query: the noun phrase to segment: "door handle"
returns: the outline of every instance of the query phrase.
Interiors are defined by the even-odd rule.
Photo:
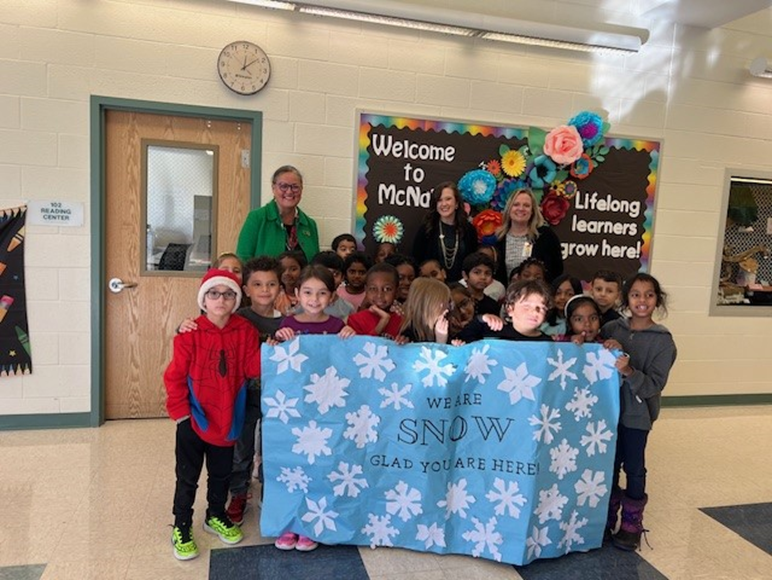
[[[111,292],[115,293],[119,293],[126,288],[135,288],[137,285],[137,283],[125,283],[119,278],[115,277],[110,279],[108,283],[108,288]]]

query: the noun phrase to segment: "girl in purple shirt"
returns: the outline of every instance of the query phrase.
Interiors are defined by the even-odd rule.
[[[328,269],[319,265],[313,265],[303,268],[295,291],[302,309],[301,313],[285,316],[275,336],[277,342],[288,341],[301,334],[336,334],[343,339],[355,335],[355,331],[340,319],[327,314],[323,311],[330,303],[332,295],[335,291],[335,283],[332,275]],[[275,546],[282,550],[312,551],[319,545],[313,539],[300,535],[288,530],[275,541]]]

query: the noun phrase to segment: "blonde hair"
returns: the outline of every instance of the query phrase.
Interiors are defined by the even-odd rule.
[[[539,236],[538,228],[542,227],[545,222],[539,206],[533,193],[530,189],[523,188],[515,191],[509,198],[502,213],[503,222],[496,232],[496,236],[498,240],[503,239],[508,233],[512,223],[510,214],[512,205],[517,197],[522,194],[526,194],[530,197],[532,205],[532,215],[528,223],[527,239],[532,242],[536,240]]]
[[[435,340],[434,329],[434,324],[438,315],[450,306],[451,292],[447,285],[433,278],[416,278],[411,285],[404,307],[403,323],[399,332],[404,332],[408,327],[412,327],[416,337],[420,341],[431,341]]]

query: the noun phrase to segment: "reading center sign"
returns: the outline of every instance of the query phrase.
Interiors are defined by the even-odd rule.
[[[541,203],[545,218],[561,241],[565,271],[586,281],[599,269],[613,270],[626,277],[640,271],[647,271],[650,258],[660,142],[606,137],[595,147],[596,157],[589,162],[590,171],[575,177],[573,172],[565,180],[545,181],[543,188],[534,188],[527,178],[500,180],[489,208],[501,212],[508,196],[521,187],[531,187]],[[502,151],[523,149],[529,143],[529,128],[494,126],[437,120],[407,118],[361,113],[359,121],[359,138],[355,237],[368,253],[374,254],[377,243],[374,228],[379,219],[392,215],[403,225],[404,233],[398,249],[406,253],[412,245],[413,239],[430,206],[433,187],[443,181],[450,180],[459,183],[470,171],[501,166]],[[472,216],[484,209],[479,205],[472,207]],[[532,167],[529,163],[522,174],[526,176]]]

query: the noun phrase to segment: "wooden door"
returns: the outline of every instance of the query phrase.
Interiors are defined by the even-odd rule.
[[[249,121],[234,121],[109,110],[105,120],[105,218],[106,246],[104,250],[106,279],[102,281],[105,297],[105,415],[106,419],[165,417],[165,392],[162,375],[171,357],[173,337],[180,322],[186,317],[197,316],[196,297],[202,271],[152,271],[146,259],[146,203],[143,184],[143,148],[149,142],[183,148],[204,145],[216,153],[212,215],[214,232],[211,255],[235,250],[238,233],[249,209],[250,189],[250,169],[242,160],[251,146],[251,129]],[[115,278],[122,280],[124,289],[116,293],[108,288],[109,281]],[[172,205],[166,211],[175,212]]]

